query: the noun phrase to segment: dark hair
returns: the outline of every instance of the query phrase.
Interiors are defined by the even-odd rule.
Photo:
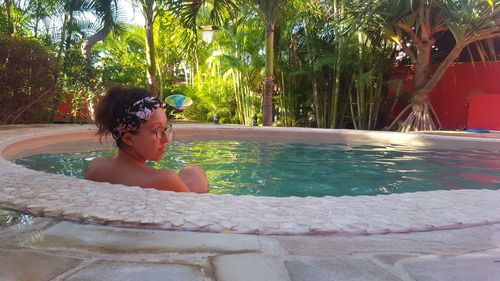
[[[118,123],[118,119],[124,116],[129,108],[137,101],[144,98],[152,96],[152,95],[148,90],[141,88],[125,88],[121,86],[115,86],[108,88],[103,98],[98,105],[94,114],[96,125],[98,129],[97,133],[101,139],[111,133],[114,128],[119,125]],[[121,138],[115,141],[119,148],[123,145]]]

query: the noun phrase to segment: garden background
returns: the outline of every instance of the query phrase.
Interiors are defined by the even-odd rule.
[[[89,122],[93,107],[106,88],[115,84],[146,87],[162,99],[176,92],[193,98],[194,105],[176,117],[200,121],[211,121],[217,113],[221,122],[251,125],[254,115],[261,125],[367,129],[398,129],[402,131],[464,128],[471,94],[500,94],[497,83],[492,83],[500,68],[498,63],[500,27],[500,2],[493,0],[382,0],[373,1],[312,0],[134,0],[130,2],[110,0],[2,0],[0,4],[0,122],[5,124],[53,122],[61,102],[71,105],[62,121]],[[132,7],[145,18],[143,27],[132,23],[128,10]],[[471,82],[463,87],[464,78]],[[451,104],[456,114],[447,109]]]

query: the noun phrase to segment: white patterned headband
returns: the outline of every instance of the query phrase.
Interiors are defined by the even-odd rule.
[[[133,131],[139,128],[140,125],[146,122],[150,119],[153,114],[155,109],[162,107],[160,100],[155,97],[147,97],[139,100],[134,103],[130,108],[126,110],[125,115],[117,119],[117,125],[112,131],[112,135],[115,140],[121,139],[125,133]]]

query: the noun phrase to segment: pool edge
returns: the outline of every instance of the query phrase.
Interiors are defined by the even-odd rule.
[[[305,235],[335,234],[342,235],[365,234],[400,233],[459,228],[500,222],[500,190],[463,190],[423,192],[375,196],[304,198],[281,198],[204,194],[183,194],[100,183],[38,172],[15,165],[3,157],[6,148],[20,141],[28,141],[36,137],[90,130],[92,126],[68,125],[62,131],[58,127],[19,129],[11,136],[2,134],[0,138],[0,171],[0,206],[40,216],[47,216],[85,223],[105,224],[114,226],[153,229],[201,231],[229,233],[247,233],[293,235]],[[183,128],[190,130],[212,128],[218,130],[246,130],[250,128],[239,126],[190,125]],[[356,137],[377,133],[356,131],[351,134]],[[306,129],[296,129],[292,132],[328,132]],[[273,128],[256,128],[262,132],[272,132]],[[382,132],[387,139],[395,133]],[[440,141],[450,142],[450,138],[438,137]],[[273,130],[282,132],[287,130],[280,128]],[[349,134],[344,129],[339,132]],[[432,139],[424,135],[423,139]]]

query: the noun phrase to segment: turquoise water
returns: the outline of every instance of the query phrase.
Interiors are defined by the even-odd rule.
[[[240,141],[201,141],[194,140],[169,143],[163,160],[147,164],[154,167],[178,170],[187,164],[198,164],[206,170],[211,186],[211,193],[224,194],[267,196],[315,196],[370,195],[437,190],[460,189],[500,189],[500,152],[473,150],[454,150],[413,148],[405,146],[379,146],[335,144],[329,143],[314,144],[294,143],[271,143]],[[96,157],[113,155],[113,149],[80,153],[43,154],[16,160],[16,163],[32,169],[82,178],[84,168],[89,161]]]

